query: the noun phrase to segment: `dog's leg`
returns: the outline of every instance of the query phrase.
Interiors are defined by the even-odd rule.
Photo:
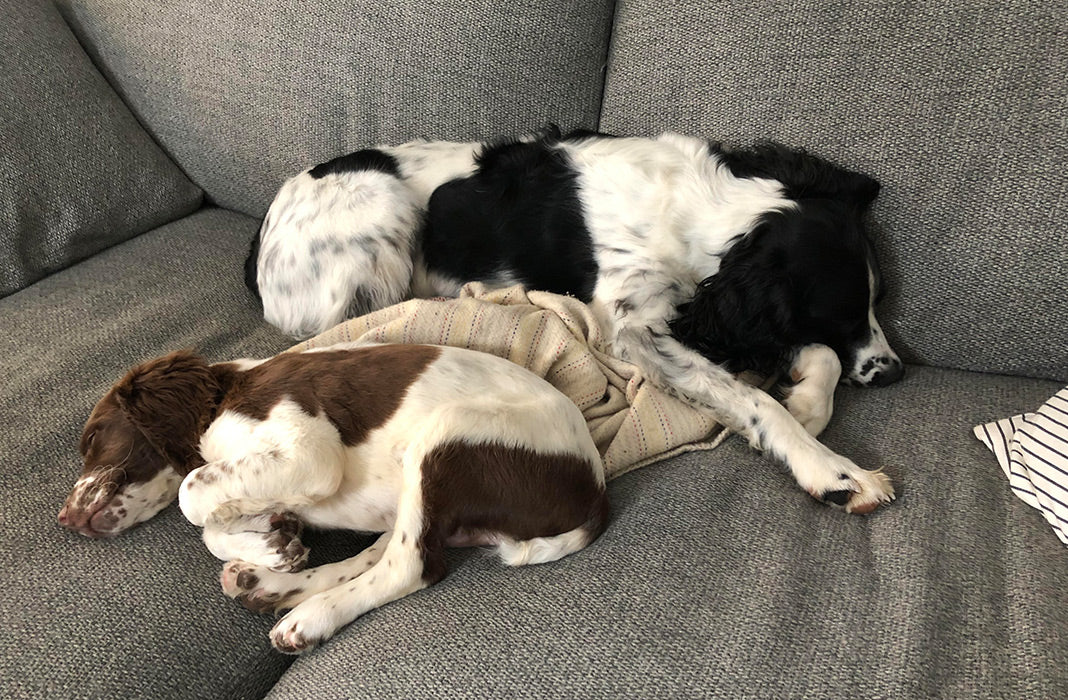
[[[277,453],[255,454],[236,462],[222,461],[209,463],[190,472],[180,485],[178,498],[180,507],[187,519],[194,525],[223,531],[240,530],[239,525],[232,525],[232,521],[245,517],[296,511],[336,492],[343,473],[344,455],[340,442],[330,436],[323,440],[313,433],[318,419],[310,418],[304,428],[308,436],[308,445],[294,445],[287,451],[303,458],[291,458]],[[337,449],[316,449],[316,445],[337,443]]]
[[[640,313],[615,318],[615,352],[641,367],[649,379],[672,393],[709,412],[731,429],[747,437],[752,445],[786,464],[801,487],[818,500],[843,507],[850,513],[867,513],[894,498],[894,491],[889,479],[883,473],[865,470],[822,445],[779,403],[767,393],[738,380],[728,372],[672,337],[666,320],[674,309],[647,308]]]
[[[294,512],[335,492],[341,479],[343,454],[341,450],[302,450],[299,444],[292,454],[314,456],[315,464],[307,464],[305,460],[287,458],[278,451],[268,449],[265,454],[253,454],[237,462],[212,462],[190,472],[179,487],[179,505],[190,523],[204,528],[203,538],[208,550],[224,561],[238,559],[253,562],[281,571],[299,570],[307,563],[308,550],[300,541],[301,522]],[[305,434],[314,442],[315,420],[311,419]]]
[[[273,646],[284,653],[300,653],[329,638],[344,626],[369,611],[410,594],[436,582],[444,575],[442,544],[435,540],[425,541],[422,491],[422,461],[428,447],[429,438],[423,434],[406,449],[402,462],[403,481],[393,530],[382,537],[384,546],[381,556],[368,570],[353,579],[311,596],[301,602],[276,624],[270,634]]]
[[[842,373],[841,363],[836,353],[826,345],[812,344],[800,348],[795,354],[789,373],[791,383],[782,389],[782,402],[791,415],[800,423],[810,435],[817,436],[825,429],[832,416],[834,393]]]
[[[282,513],[239,516],[223,526],[210,524],[203,530],[203,539],[210,552],[223,561],[238,560],[261,566],[272,571],[280,572],[299,571],[306,565],[309,551],[299,540],[304,524],[292,513]]]
[[[223,568],[220,580],[223,591],[227,596],[236,599],[249,609],[258,612],[276,612],[294,607],[315,595],[349,582],[366,572],[380,560],[392,534],[388,532],[380,536],[376,543],[353,557],[339,562],[324,565],[296,573],[284,573],[265,565],[244,561],[230,561]]]

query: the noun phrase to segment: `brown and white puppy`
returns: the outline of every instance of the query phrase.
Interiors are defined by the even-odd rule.
[[[445,574],[445,546],[493,545],[507,565],[549,562],[585,547],[604,531],[608,511],[602,463],[579,409],[550,384],[504,359],[467,350],[434,346],[350,345],[278,356],[268,360],[210,364],[188,352],[175,353],[134,368],[101,399],[87,422],[80,446],[86,467],[60,514],[60,524],[92,537],[111,536],[153,516],[177,496],[185,517],[204,529],[204,541],[213,554],[228,562],[222,573],[223,592],[257,611],[292,609],[270,632],[273,645],[292,654],[313,647],[365,612],[439,581]],[[301,525],[383,533],[375,544],[351,559],[301,572],[308,554],[299,538]]]

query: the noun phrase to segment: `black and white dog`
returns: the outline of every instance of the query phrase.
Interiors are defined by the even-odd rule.
[[[469,280],[575,295],[592,306],[607,331],[613,353],[640,366],[648,378],[708,411],[757,447],[788,465],[799,484],[817,499],[866,514],[895,496],[889,479],[830,451],[815,439],[830,418],[834,388],[840,378],[857,385],[885,385],[900,379],[904,368],[876,322],[874,308],[882,293],[880,274],[862,219],[880,189],[874,179],[775,143],[737,150],[668,132],[656,138],[618,138],[584,131],[567,135],[551,130],[537,136],[496,143],[416,142],[355,152],[309,169],[286,182],[272,204],[246,263],[246,283],[262,298],[266,320],[298,338],[321,332],[344,319],[415,296],[452,296]],[[794,381],[782,402],[735,379],[732,373],[749,368],[766,372],[786,368]]]

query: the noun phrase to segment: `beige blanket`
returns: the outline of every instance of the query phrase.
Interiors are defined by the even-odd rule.
[[[579,406],[604,460],[607,477],[611,478],[682,451],[715,448],[728,433],[711,418],[645,381],[637,367],[604,353],[605,339],[589,308],[577,299],[515,287],[494,290],[474,282],[466,286],[458,299],[415,299],[345,322],[291,349],[296,351],[353,341],[443,345],[467,348],[498,355],[522,366],[550,382]]]

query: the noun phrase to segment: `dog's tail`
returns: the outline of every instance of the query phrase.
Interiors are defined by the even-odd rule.
[[[554,536],[533,538],[526,540],[503,539],[498,545],[499,556],[506,565],[515,566],[552,562],[584,548],[597,539],[604,531],[608,525],[610,509],[606,493],[602,487],[598,497],[591,505],[587,521],[578,527]]]

